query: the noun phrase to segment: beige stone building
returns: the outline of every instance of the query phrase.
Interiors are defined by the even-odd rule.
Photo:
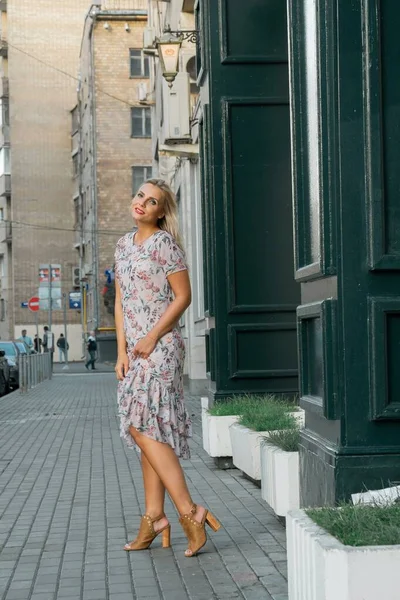
[[[35,332],[34,315],[21,306],[31,297],[37,295],[39,280],[38,272],[40,264],[61,264],[62,292],[67,294],[73,288],[72,271],[77,259],[73,244],[74,240],[73,193],[75,182],[71,159],[70,112],[75,103],[80,46],[85,16],[91,4],[91,0],[3,0],[0,4],[2,23],[0,55],[0,79],[2,83],[0,94],[2,106],[0,165],[0,217],[4,221],[0,228],[0,273],[1,287],[0,310],[0,335],[3,339],[18,335],[25,326],[32,338]],[[67,309],[72,359],[81,357],[81,318],[77,311]],[[62,330],[63,312],[55,309],[52,315],[53,330],[56,336]],[[39,313],[40,332],[48,321],[49,314],[43,310]]]
[[[80,195],[75,198],[77,235],[76,247],[79,252],[83,284],[84,308],[84,327],[97,329],[103,358],[106,358],[115,338],[113,312],[105,307],[102,292],[106,281],[105,270],[112,269],[116,241],[133,226],[129,208],[133,192],[152,173],[151,134],[151,104],[148,92],[151,62],[143,53],[143,31],[147,24],[147,1],[130,0],[94,6],[86,18],[81,49],[79,99],[78,104],[80,147]]]

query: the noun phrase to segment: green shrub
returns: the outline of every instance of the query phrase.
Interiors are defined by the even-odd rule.
[[[268,437],[264,437],[264,443],[275,446],[286,452],[297,452],[299,447],[300,439],[300,431],[299,427],[295,427],[292,429],[288,429],[271,431]]]
[[[215,403],[212,407],[208,409],[209,414],[213,416],[238,416],[242,413],[244,409],[246,404],[251,400],[246,396],[237,396],[239,397],[230,398],[226,400]]]
[[[246,411],[257,410],[260,405],[268,404],[272,402],[282,404],[285,406],[285,411],[295,410],[297,407],[295,401],[287,397],[278,395],[243,395],[216,402],[213,406],[208,409],[209,414],[213,416],[240,416]]]
[[[293,403],[289,403],[287,399],[278,398],[273,396],[268,396],[256,403],[250,403],[244,407],[243,413],[239,418],[238,423],[255,431],[271,431],[281,429],[292,429],[296,427],[296,421],[291,412],[297,407]]]
[[[338,508],[307,509],[306,513],[313,521],[344,544],[349,546],[384,545],[400,545],[400,506],[396,504],[388,507],[344,504]]]

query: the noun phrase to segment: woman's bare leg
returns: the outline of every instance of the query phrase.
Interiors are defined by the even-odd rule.
[[[141,463],[144,483],[145,501],[145,513],[151,517],[154,518],[164,514],[165,487],[161,480],[147,459],[145,453],[141,452]],[[164,517],[153,524],[155,531],[163,528],[168,524],[168,520]]]
[[[152,468],[157,474],[170,496],[176,507],[179,514],[182,515],[190,513],[193,503],[187,485],[183,471],[178,458],[172,448],[167,444],[155,441],[139,433],[135,428],[131,427],[129,431],[137,444],[146,457]],[[202,521],[205,511],[204,507],[198,506],[194,517],[198,522]],[[188,549],[185,554],[190,555],[191,553]]]

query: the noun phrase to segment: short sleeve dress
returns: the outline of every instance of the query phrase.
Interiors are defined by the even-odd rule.
[[[120,420],[120,434],[130,447],[134,447],[135,443],[129,432],[130,425],[143,434],[157,441],[169,444],[180,458],[190,458],[188,439],[192,434],[191,423],[184,404],[183,383],[183,372],[185,353],[185,347],[178,324],[159,340],[154,350],[148,359],[133,356],[134,345],[149,332],[160,319],[173,299],[173,293],[167,278],[171,274],[188,269],[183,253],[172,236],[168,232],[161,230],[156,232],[141,244],[134,245],[134,232],[130,232],[120,239],[116,247],[115,260],[115,274],[121,290],[125,334],[129,360],[129,370],[124,379],[118,385],[118,409]]]

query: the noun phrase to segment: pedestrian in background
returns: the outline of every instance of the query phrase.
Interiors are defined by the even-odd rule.
[[[63,333],[61,333],[60,336],[57,341],[57,346],[59,349],[59,362],[62,363],[66,362],[66,349],[69,350],[69,345]]]
[[[34,348],[37,353],[41,353],[43,344],[41,339],[40,337],[39,339],[37,334],[35,334],[34,343]]]
[[[17,340],[24,342],[27,347],[29,350],[29,352],[32,352],[33,348],[33,343],[32,338],[27,335],[27,330],[23,329],[21,333],[22,333],[21,337]]]
[[[90,359],[86,362],[85,366],[88,371],[89,369],[89,365],[91,365],[92,370],[96,370],[95,366],[97,349],[97,342],[95,336],[95,332],[91,331],[87,341],[87,348],[89,355]]]
[[[50,352],[51,356],[51,367],[53,370],[54,350],[54,337],[52,332],[50,331],[48,326],[44,326],[43,347],[43,352],[46,353]]]
[[[121,435],[130,447],[138,446],[140,450],[145,493],[145,511],[137,538],[123,548],[127,551],[143,550],[149,547],[158,534],[162,534],[162,547],[170,547],[170,525],[164,511],[165,493],[166,489],[180,514],[180,522],[188,539],[187,557],[195,556],[206,542],[206,523],[216,532],[221,525],[206,508],[193,502],[179,458],[190,458],[188,439],[191,435],[191,422],[184,403],[183,386],[183,373],[185,348],[178,321],[191,302],[191,290],[186,261],[179,238],[176,197],[164,180],[152,179],[143,184],[132,201],[131,210],[138,229],[120,238],[116,250],[116,289],[115,318],[118,347],[118,357],[115,369],[119,381],[118,396]]]

